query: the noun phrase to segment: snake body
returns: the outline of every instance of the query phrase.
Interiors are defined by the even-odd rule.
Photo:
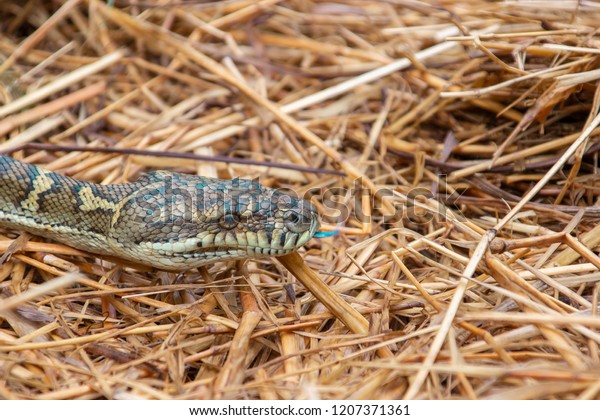
[[[144,174],[134,183],[103,185],[78,180],[4,156],[0,156],[0,224],[52,239],[78,249],[102,255],[109,255],[167,270],[184,270],[219,261],[255,257],[287,254],[297,249],[312,238],[319,226],[316,209],[307,201],[244,179],[225,180],[161,171]]]

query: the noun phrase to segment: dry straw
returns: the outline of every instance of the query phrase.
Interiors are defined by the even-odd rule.
[[[74,177],[101,183],[129,182],[146,171],[161,168],[226,178],[258,176],[266,186],[290,188],[312,200],[322,215],[324,231],[338,230],[335,236],[313,240],[297,253],[274,260],[222,263],[183,273],[166,273],[118,260],[108,260],[4,228],[0,232],[0,365],[2,398],[152,398],[226,398],[230,399],[377,398],[483,399],[502,398],[589,399],[600,398],[600,296],[598,139],[600,40],[596,32],[600,11],[584,2],[436,2],[364,1],[358,2],[296,1],[155,2],[72,0],[65,2],[6,1],[0,9],[0,152]]]

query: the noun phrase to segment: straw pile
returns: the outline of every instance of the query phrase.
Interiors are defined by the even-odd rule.
[[[1,229],[0,246],[7,259],[0,268],[0,394],[1,398],[108,399],[232,398],[237,399],[380,398],[482,399],[504,398],[592,399],[600,397],[599,248],[600,244],[598,159],[600,11],[593,2],[549,1],[488,2],[473,0],[428,3],[394,0],[371,1],[231,0],[220,2],[184,1],[30,1],[4,1],[0,7],[0,152],[73,177],[103,183],[126,182],[156,168],[223,177],[259,177],[264,184],[309,196],[323,215],[323,231],[339,230],[335,236],[315,240],[288,258],[215,265],[184,273],[169,273],[105,261],[59,244]],[[224,163],[188,158],[195,155],[236,158]]]

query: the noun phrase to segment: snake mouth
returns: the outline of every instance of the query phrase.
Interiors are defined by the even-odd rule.
[[[271,255],[271,256],[282,255],[293,252],[299,248],[311,238],[315,234],[312,229],[302,234],[298,234],[290,232],[282,237],[282,240],[269,244],[264,242],[258,243],[247,243],[245,244],[239,243],[235,245],[223,244],[216,244],[203,246],[190,252],[174,253],[174,256],[192,258],[196,258],[206,256],[220,255],[224,256],[228,255],[242,257],[246,256],[250,257],[254,256]],[[317,227],[313,230],[316,231]]]
[[[213,258],[211,257],[225,258],[229,257],[234,258],[238,258],[269,255],[282,255],[294,251],[294,249],[283,249],[267,248],[248,246],[243,247],[239,246],[235,247],[214,245],[201,248],[193,252],[177,253],[173,253],[172,256],[178,258],[192,259],[201,258]]]
[[[177,252],[176,250],[171,249],[169,253],[173,258],[180,259],[214,259],[218,258],[227,259],[236,259],[249,257],[272,256],[284,255],[293,252],[302,246],[311,239],[319,228],[318,218],[314,218],[311,222],[310,227],[303,232],[299,233],[292,232],[282,233],[274,237],[270,237],[270,242],[264,235],[251,237],[239,233],[234,241],[227,242],[226,238],[219,238],[217,243],[203,243],[199,242],[193,249],[188,248],[184,251]]]
[[[199,261],[202,265],[213,262],[234,260],[254,257],[277,256],[284,255],[295,251],[295,249],[282,249],[247,246],[243,247],[239,246],[235,247],[214,245],[201,248],[191,252],[171,253],[168,258],[170,264],[189,264],[190,261]]]

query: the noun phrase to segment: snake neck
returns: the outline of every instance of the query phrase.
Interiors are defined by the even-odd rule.
[[[3,225],[27,231],[34,234],[57,240],[71,246],[95,253],[106,254],[110,253],[106,237],[113,216],[117,210],[118,203],[136,188],[134,184],[116,184],[108,186],[79,181],[5,156],[0,156],[0,221]]]

